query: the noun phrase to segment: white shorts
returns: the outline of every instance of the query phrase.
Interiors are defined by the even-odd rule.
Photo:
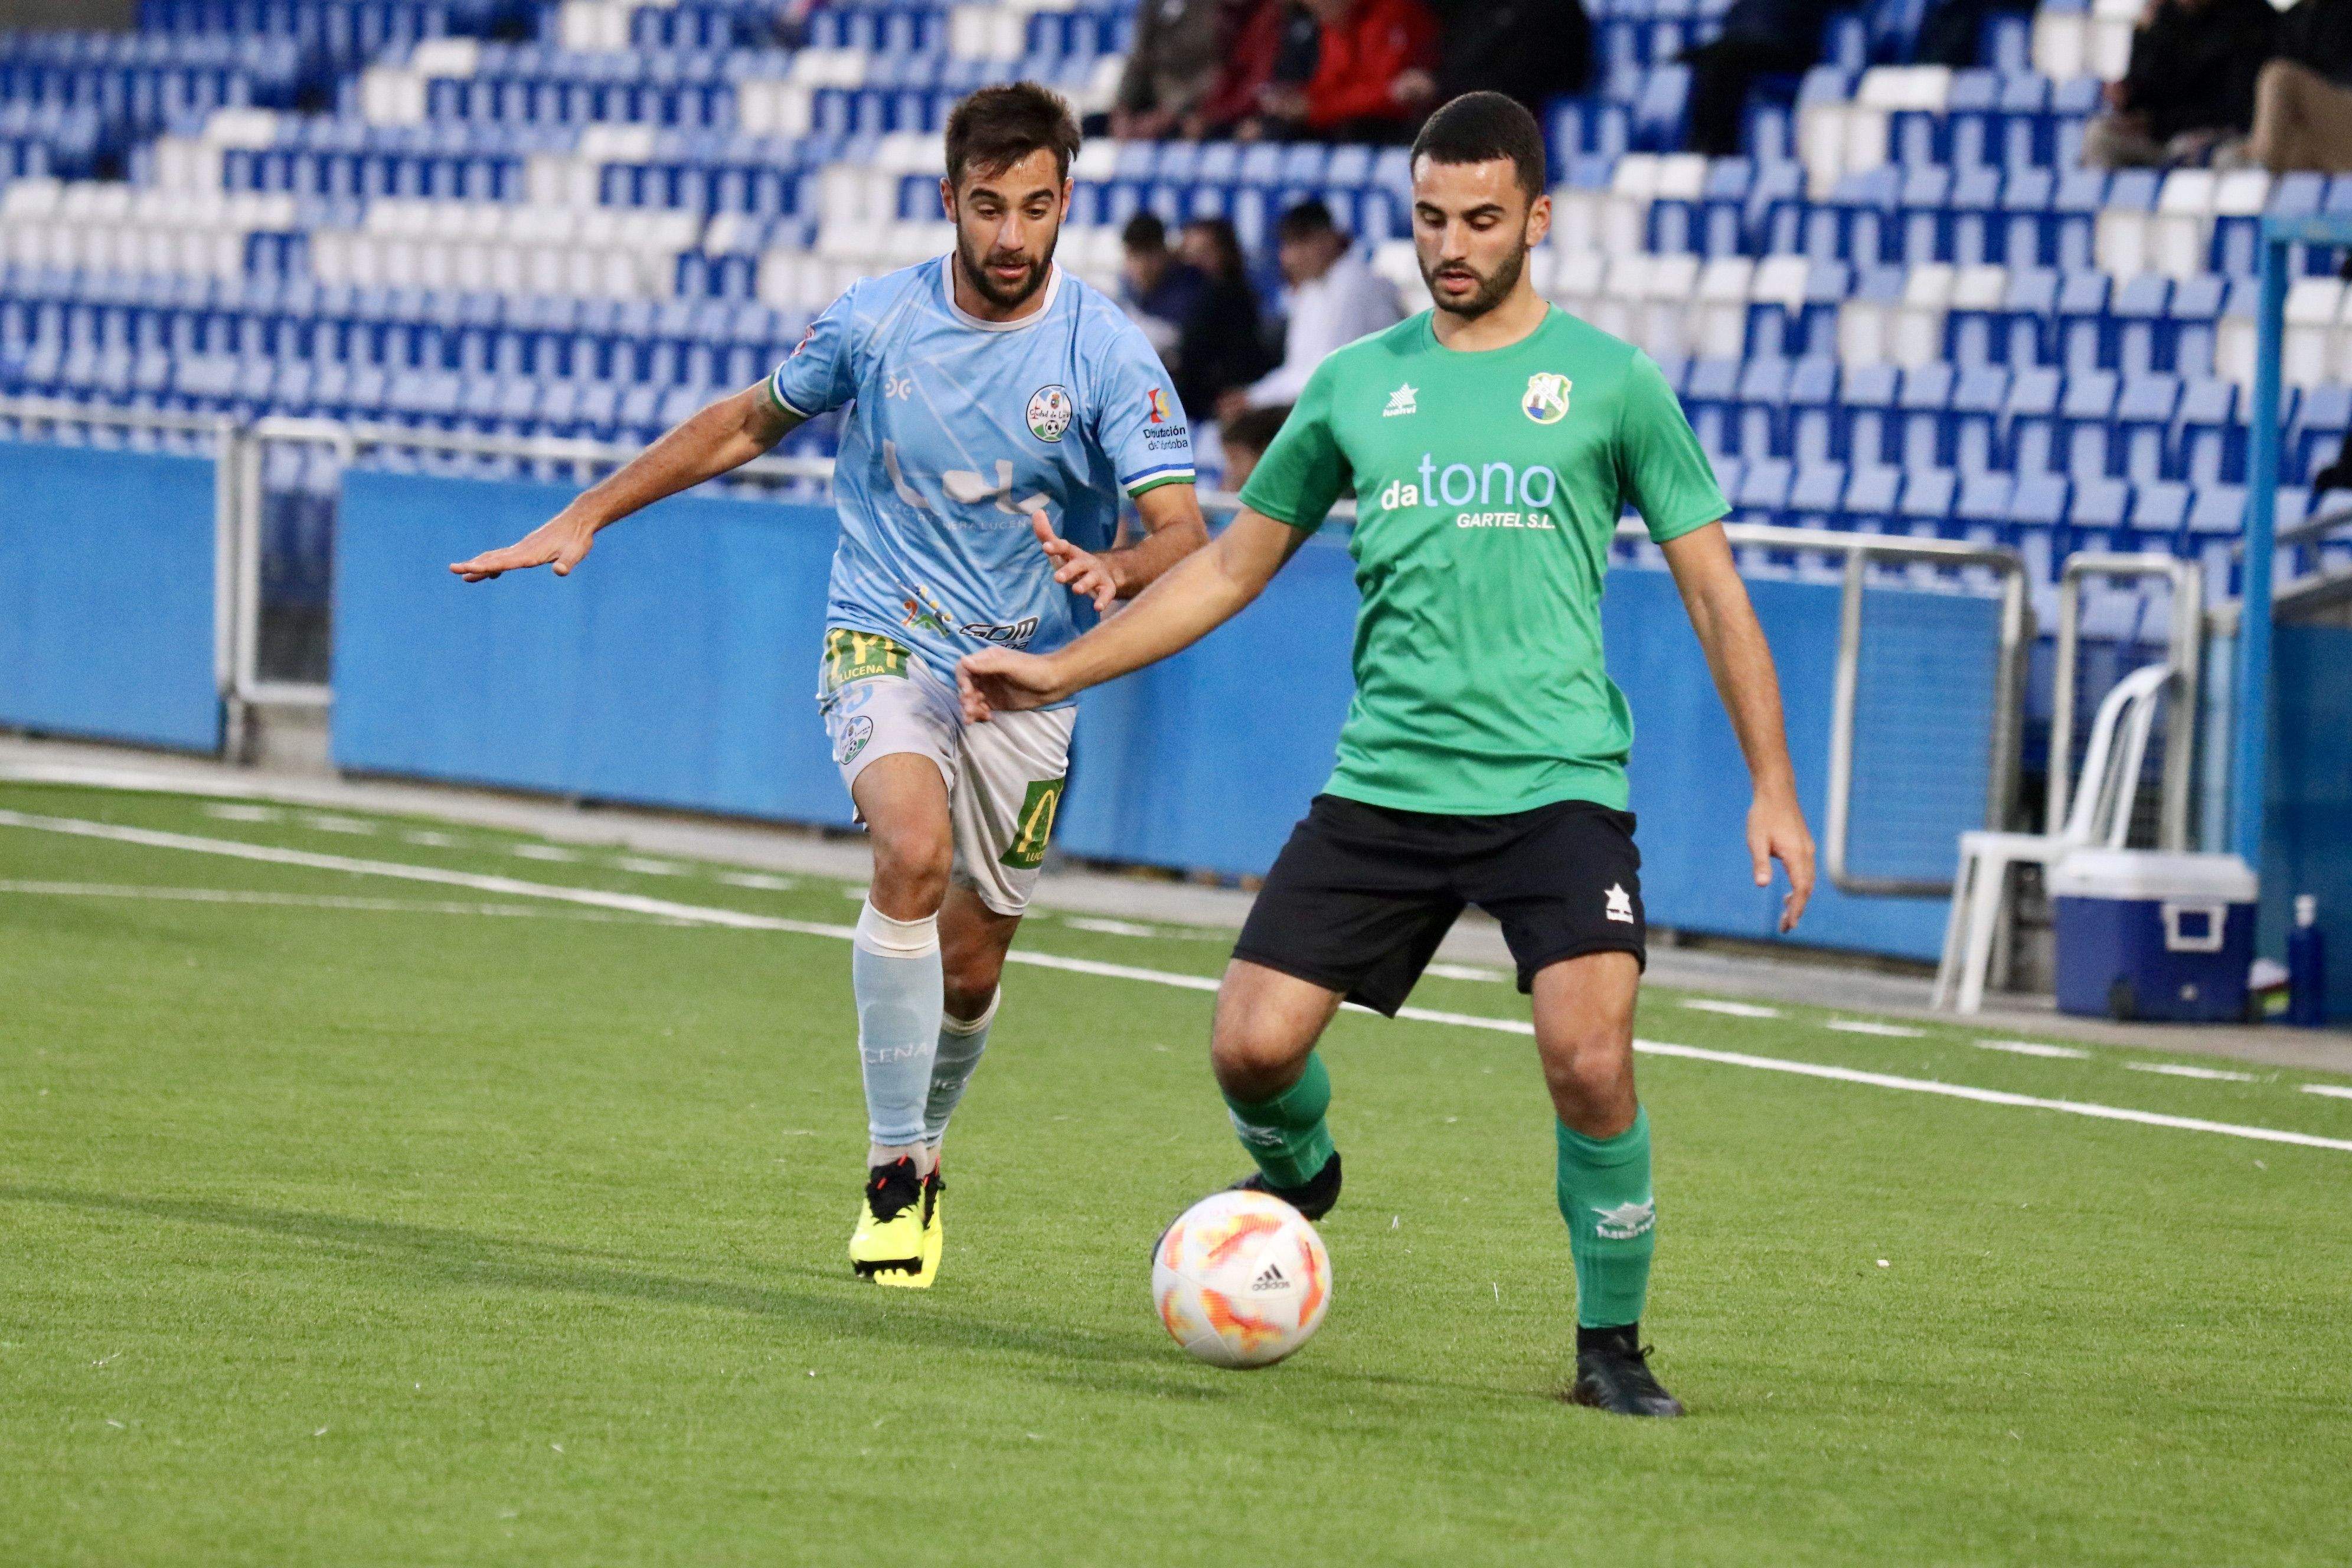
[[[876,758],[897,753],[920,753],[938,765],[949,792],[953,845],[953,879],[997,913],[1016,916],[1024,911],[1043,862],[1066,779],[1076,707],[999,714],[984,724],[966,726],[954,686],[890,638],[836,628],[828,631],[818,698],[835,759],[847,788]]]

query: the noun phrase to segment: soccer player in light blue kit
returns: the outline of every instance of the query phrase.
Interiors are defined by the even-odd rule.
[[[1067,703],[966,728],[953,676],[960,658],[987,646],[1050,653],[1205,542],[1185,416],[1154,351],[1114,303],[1053,264],[1079,135],[1064,103],[1024,82],[975,92],[949,119],[942,202],[958,232],[951,255],[855,285],[826,310],[769,379],[700,411],[518,543],[452,566],[469,583],[542,563],[568,575],[603,526],[761,455],[808,417],[849,408],[834,480],[842,533],[834,559],[818,697],[835,759],[874,847],[875,877],[858,922],[852,963],[870,1141],[866,1194],[849,1250],[856,1272],[882,1284],[926,1287],[936,1278],[943,1237],[940,1141],[987,1042],[1003,962],[1037,877],[1066,780],[1076,708]],[[1111,549],[1122,495],[1134,500],[1146,532],[1135,544]]]

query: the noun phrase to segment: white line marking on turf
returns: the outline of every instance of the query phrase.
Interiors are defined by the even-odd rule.
[[[1063,922],[1071,928],[1093,932],[1127,937],[1148,938],[1159,934],[1155,927],[1126,921],[1086,916],[1067,916]]]
[[[389,877],[664,917],[732,929],[792,932],[846,941],[856,936],[851,926],[790,920],[599,889],[565,888],[508,878],[313,852],[0,809],[0,826],[315,868]],[[1817,1063],[1637,1039],[1634,1048],[1643,1053],[2011,1107],[2049,1110],[2096,1119],[2352,1152],[2351,1140],[1998,1090]],[[1007,962],[1107,978],[1119,978],[1207,993],[1219,990],[1218,979],[1016,950]],[[1527,1037],[1535,1033],[1531,1022],[1407,1006],[1398,1017]]]
[[[1742,1018],[1770,1019],[1783,1016],[1780,1009],[1767,1005],[1711,998],[1685,998],[1681,1004],[1684,1007]]]
[[[302,824],[316,830],[351,836],[372,836],[378,832],[378,826],[373,822],[331,814],[312,812],[301,814],[299,819]]]
[[[233,803],[211,803],[202,807],[205,814],[218,819],[248,823],[278,821],[284,814],[276,807]]]
[[[513,846],[511,853],[520,858],[541,861],[568,863],[579,860],[581,857],[573,851],[555,846],[532,843],[523,843]]]
[[[1916,1028],[1866,1020],[1839,1018],[1828,1020],[1824,1026],[1832,1031],[1892,1038],[1923,1038],[1926,1032]]]
[[[2252,1082],[2259,1081],[2259,1075],[2242,1072],[2178,1064],[2127,1062],[2121,1065],[2131,1070],[2210,1081]]]
[[[723,884],[754,890],[773,891],[788,890],[799,885],[794,879],[755,872],[723,872],[717,879]]]
[[[610,922],[631,919],[615,911],[551,910],[527,905],[280,893],[235,889],[0,879],[0,892],[38,896],[105,897],[152,900],[312,908],[373,912],[415,912],[529,918],[558,918]],[[661,923],[689,923],[668,918]]]
[[[2352,1086],[2310,1083],[2298,1086],[2302,1092],[2319,1096],[2352,1100]]]
[[[685,868],[672,862],[632,856],[616,858],[614,863],[618,868],[637,874],[652,876],[669,876],[680,874]]]
[[[2053,1059],[2087,1059],[2092,1053],[2074,1047],[2028,1041],[1996,1039],[1980,1039],[1973,1042],[1979,1048],[2016,1055]]]
[[[1432,963],[1425,967],[1424,973],[1437,978],[1470,982],[1499,983],[1507,977],[1502,972],[1488,968],[1444,963]]]

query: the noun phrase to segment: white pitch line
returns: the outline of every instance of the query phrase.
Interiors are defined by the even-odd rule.
[[[2259,1081],[2259,1075],[2242,1072],[2178,1064],[2137,1062],[2127,1062],[2121,1065],[2131,1070],[2210,1081],[2249,1082]]]
[[[1711,998],[1694,997],[1683,999],[1680,1005],[1686,1008],[1737,1017],[1757,1019],[1773,1019],[1783,1016],[1780,1009],[1767,1005]]]
[[[2075,1047],[2030,1041],[1997,1039],[1980,1039],[1973,1042],[1979,1048],[2015,1055],[2053,1059],[2087,1059],[2091,1053]]]
[[[1505,973],[1497,970],[1470,965],[1433,962],[1426,966],[1423,973],[1432,977],[1466,982],[1498,983],[1507,978]]]
[[[2320,1096],[2341,1099],[2352,1100],[2352,1086],[2328,1084],[2306,1083],[2299,1086],[2302,1092]]]
[[[90,897],[244,905],[314,908],[368,912],[415,912],[526,918],[552,918],[603,921],[628,919],[614,911],[550,910],[525,905],[281,893],[247,890],[112,884],[0,879],[0,892],[38,896]],[[662,923],[688,923],[666,919]]]
[[[1063,922],[1071,928],[1097,933],[1134,938],[1150,938],[1160,934],[1154,927],[1123,920],[1085,916],[1066,916]]]
[[[782,931],[850,941],[856,930],[845,925],[790,920],[591,889],[562,888],[509,878],[320,853],[0,809],[1,826],[313,868],[394,878],[620,910],[735,929]],[[2048,1110],[2095,1119],[2351,1152],[2351,1140],[2029,1095],[1810,1062],[1638,1039],[1634,1048],[1643,1053],[2015,1108]],[[1007,960],[1040,968],[1214,993],[1219,979],[1017,950]],[[1409,1006],[1399,1010],[1400,1018],[1527,1037],[1535,1033],[1531,1022]]]
[[[1892,1038],[1925,1038],[1925,1030],[1867,1020],[1839,1018],[1826,1021],[1824,1026],[1827,1029],[1837,1032]]]

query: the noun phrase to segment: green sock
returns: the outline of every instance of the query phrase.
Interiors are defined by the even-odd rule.
[[[1569,1229],[1577,1286],[1578,1323],[1584,1328],[1617,1327],[1637,1322],[1643,1310],[1654,1243],[1654,1214],[1649,1130],[1645,1110],[1640,1109],[1628,1130],[1610,1139],[1591,1139],[1558,1123],[1557,1198]]]
[[[1330,1079],[1318,1054],[1309,1053],[1302,1077],[1291,1088],[1268,1100],[1253,1103],[1224,1095],[1237,1135],[1269,1183],[1283,1189],[1303,1186],[1319,1172],[1334,1152],[1334,1143],[1324,1117],[1330,1100]]]

